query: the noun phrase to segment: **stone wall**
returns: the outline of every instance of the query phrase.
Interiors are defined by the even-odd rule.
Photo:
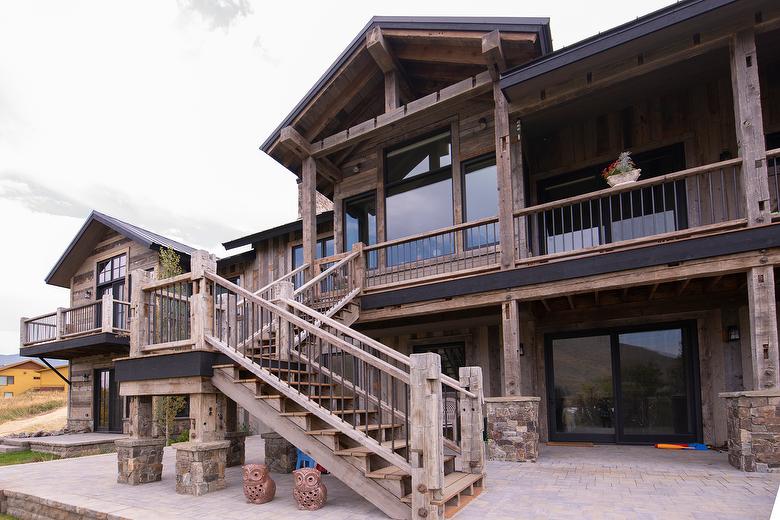
[[[116,443],[118,466],[117,482],[126,484],[135,485],[160,481],[162,474],[162,461],[165,439],[135,439],[119,439]]]
[[[290,473],[295,469],[297,458],[297,451],[295,447],[280,435],[274,432],[269,432],[261,435],[265,442],[265,464],[267,465],[269,472],[280,473]]]
[[[729,462],[736,468],[749,472],[769,472],[780,471],[780,390],[765,390],[724,393],[718,394],[727,401],[727,419]]]
[[[194,442],[180,443],[173,446],[176,450],[176,492],[182,494],[188,494],[198,496],[225,488],[225,470],[227,462],[227,450],[230,445],[230,441],[214,441],[212,442]]]
[[[247,433],[241,432],[229,432],[225,434],[225,439],[229,441],[230,444],[227,450],[226,461],[227,467],[242,466],[245,462],[245,440],[247,436]]]
[[[0,512],[22,520],[43,520],[47,519],[70,520],[122,520],[126,518],[118,515],[102,513],[83,506],[72,505],[15,491],[0,491]]]
[[[507,396],[485,398],[487,412],[488,460],[494,460],[524,462],[528,461],[535,462],[538,456],[539,432],[539,397]]]

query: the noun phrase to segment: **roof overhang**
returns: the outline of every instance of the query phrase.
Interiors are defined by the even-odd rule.
[[[269,229],[222,243],[223,247],[227,250],[234,249],[241,246],[253,244],[298,231],[302,231],[302,219],[297,220]],[[328,211],[317,214],[317,224],[320,225],[333,221],[334,216],[333,211]],[[229,262],[229,258],[224,260]]]
[[[383,29],[399,29],[429,31],[480,31],[486,33],[496,30],[508,33],[536,33],[541,55],[552,52],[552,45],[549,27],[549,18],[509,17],[373,17],[351,42],[288,115],[261,145],[261,150],[269,154],[279,139],[282,128],[293,125],[299,117],[340,72],[354,54],[364,47],[367,34],[376,27]]]
[[[189,262],[189,258],[195,249],[162,236],[96,211],[92,211],[85,222],[45,279],[47,284],[66,288],[70,288],[70,279],[85,259],[100,241],[106,230],[110,229],[148,248],[157,249],[164,247],[169,247],[184,257],[184,262]]]
[[[28,357],[44,357],[54,359],[63,359],[68,360],[84,356],[103,354],[117,354],[117,357],[129,353],[129,337],[110,333],[100,333],[25,347],[20,348],[20,355]]]
[[[634,55],[642,48],[662,47],[670,38],[695,33],[711,23],[729,19],[739,12],[752,13],[760,2],[740,0],[685,0],[671,5],[561,49],[503,73],[500,80],[500,87],[510,101],[531,89],[543,88],[544,84],[554,84],[557,79],[569,77],[581,67],[585,69],[601,60],[608,58],[620,59],[624,55]]]

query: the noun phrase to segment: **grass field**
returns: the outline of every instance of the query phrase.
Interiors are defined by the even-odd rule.
[[[64,392],[28,392],[11,398],[4,399],[0,399],[0,425],[4,422],[19,419],[36,416],[56,409],[66,405],[67,394]]]
[[[41,462],[54,460],[59,458],[59,456],[27,450],[26,451],[7,453],[0,453],[0,466],[4,466],[34,462]]]

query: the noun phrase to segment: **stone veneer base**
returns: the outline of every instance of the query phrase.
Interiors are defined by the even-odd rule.
[[[297,451],[295,447],[280,435],[274,432],[260,434],[265,442],[265,462],[269,472],[278,473],[290,473],[295,470],[297,459]]]
[[[520,462],[535,462],[538,457],[539,431],[539,397],[512,396],[485,398],[487,413],[488,443],[487,450],[488,460],[494,460]]]
[[[780,391],[776,390],[732,392],[718,394],[727,402],[727,422],[729,461],[732,466],[747,472],[773,472],[780,471]]]
[[[176,452],[176,493],[187,494],[198,496],[225,488],[225,469],[227,465],[227,453],[232,441],[226,440],[222,441],[202,442],[186,442],[173,445]]]
[[[136,485],[160,481],[162,476],[162,464],[163,450],[167,441],[163,439],[141,438],[130,438],[115,441],[118,465],[117,483]]]
[[[243,432],[231,432],[225,434],[225,439],[229,441],[230,444],[227,450],[227,458],[226,463],[227,467],[242,466],[245,464],[245,441],[248,433]]]

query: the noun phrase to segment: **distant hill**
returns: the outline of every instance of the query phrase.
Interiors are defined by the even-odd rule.
[[[0,367],[10,364],[15,363],[22,360],[29,359],[34,359],[38,362],[37,358],[31,358],[23,357],[17,354],[9,354],[7,355],[0,355]],[[46,360],[55,367],[67,366],[67,361],[51,359]]]

